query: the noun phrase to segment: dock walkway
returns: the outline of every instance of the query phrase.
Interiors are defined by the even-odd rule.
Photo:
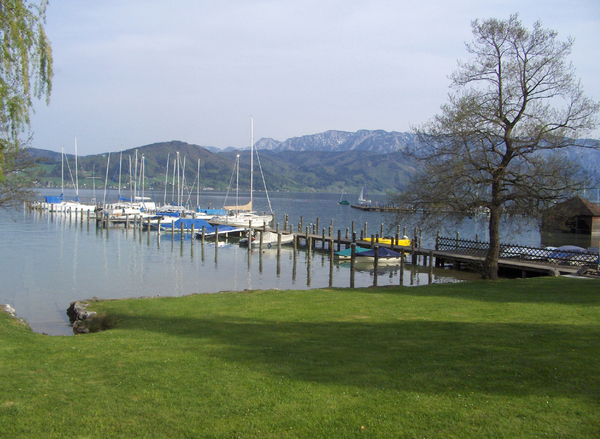
[[[353,243],[361,247],[385,247],[404,254],[411,257],[411,263],[417,265],[442,267],[446,265],[452,265],[460,268],[469,266],[473,267],[483,264],[485,257],[485,250],[472,253],[461,251],[439,250],[415,247],[413,244],[409,247],[377,242],[377,236],[371,241],[364,241],[359,238],[355,239],[341,237],[339,231],[337,237],[331,235],[304,233],[294,232],[295,243],[316,249],[317,245],[322,249],[338,251],[350,247]],[[563,265],[541,260],[529,260],[516,257],[500,258],[498,264],[500,269],[509,270],[520,273],[522,277],[545,275],[575,275],[581,267],[577,266]]]

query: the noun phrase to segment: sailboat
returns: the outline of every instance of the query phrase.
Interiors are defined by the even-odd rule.
[[[362,187],[358,198],[358,202],[361,204],[369,204],[372,202],[371,201],[368,197],[366,185],[362,185],[364,186]]]
[[[75,180],[73,183],[75,190],[75,199],[61,202],[62,211],[69,214],[73,213],[82,212],[94,212],[96,209],[96,205],[92,204],[86,204],[79,201],[78,169],[78,161],[77,142],[77,138],[75,138]],[[73,177],[71,173],[71,180],[73,180]],[[67,164],[68,166],[68,159]],[[70,173],[70,166],[69,171]]]
[[[254,227],[261,227],[269,225],[273,220],[273,215],[272,210],[270,215],[262,215],[256,214],[253,210],[253,188],[254,148],[253,119],[251,119],[251,134],[250,157],[250,202],[244,205],[239,205],[238,200],[239,187],[238,183],[239,179],[239,154],[237,157],[235,170],[237,171],[236,188],[236,205],[224,206],[224,209],[231,212],[227,215],[219,215],[214,217],[209,221],[213,224],[222,224],[240,227],[249,227],[250,223]],[[268,196],[265,183],[265,192],[269,201]],[[264,175],[263,182],[264,184]]]
[[[344,195],[344,192],[343,191],[340,197],[340,200],[338,202],[339,205],[348,205],[350,204],[348,200],[343,199]]]

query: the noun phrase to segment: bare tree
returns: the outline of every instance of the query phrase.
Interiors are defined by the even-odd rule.
[[[574,68],[566,59],[571,51],[573,40],[559,41],[555,31],[542,28],[538,21],[531,30],[525,29],[516,14],[504,21],[495,19],[472,22],[473,42],[465,46],[471,57],[468,62],[459,62],[457,70],[451,75],[452,87],[448,103],[441,106],[441,113],[416,130],[419,141],[416,147],[407,152],[421,161],[422,167],[405,192],[392,196],[398,205],[409,205],[423,212],[424,226],[442,218],[460,220],[478,210],[489,212],[490,247],[483,268],[483,277],[493,279],[497,278],[500,243],[499,231],[503,213],[535,217],[550,204],[571,195],[586,184],[588,175],[579,164],[567,158],[567,150],[572,147],[599,147],[598,141],[578,143],[577,139],[589,134],[596,127],[599,104],[584,96],[580,82],[576,79]]]

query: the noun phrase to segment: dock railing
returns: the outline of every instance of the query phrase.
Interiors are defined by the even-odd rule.
[[[506,244],[501,244],[499,257],[536,262],[575,266],[598,265],[599,261],[599,254],[587,251],[584,252],[547,247],[543,248],[520,245]],[[489,242],[462,239],[458,237],[446,237],[438,236],[436,240],[436,250],[443,251],[480,256],[484,256],[489,248]]]

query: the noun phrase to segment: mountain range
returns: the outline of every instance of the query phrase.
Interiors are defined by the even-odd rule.
[[[332,130],[321,133],[292,138],[282,141],[263,137],[254,144],[259,153],[259,160],[254,160],[255,172],[262,168],[268,191],[300,191],[357,193],[365,184],[372,193],[382,193],[404,189],[419,165],[401,152],[403,147],[414,145],[416,138],[415,134],[377,130],[361,130],[354,132]],[[248,190],[250,185],[250,154],[249,147],[242,149],[229,148],[222,150],[214,147],[189,144],[181,141],[155,143],[116,153],[107,153],[78,157],[78,168],[80,187],[92,182],[87,180],[94,175],[96,187],[102,186],[105,178],[114,185],[117,181],[120,157],[122,157],[121,176],[129,173],[129,161],[134,166],[136,154],[145,158],[145,176],[150,178],[154,187],[164,187],[165,181],[172,182],[174,157],[179,153],[182,167],[185,157],[185,174],[188,185],[192,185],[198,173],[197,163],[200,159],[200,186],[224,191],[231,182],[237,155],[240,155],[239,190]],[[46,184],[60,182],[61,170],[61,153],[31,148],[29,152],[43,160],[40,184]],[[600,152],[594,149],[576,148],[568,152],[571,157],[578,158],[589,170],[600,169]],[[72,169],[74,164],[74,155],[66,155]],[[255,176],[255,188],[259,187],[259,177]]]
[[[259,160],[255,162],[255,171],[262,168],[268,190],[287,191],[299,191],[358,192],[363,185],[367,185],[372,193],[394,191],[404,187],[415,170],[414,163],[400,152],[400,148],[414,141],[414,136],[406,133],[362,130],[357,132],[329,131],[313,135],[289,139],[282,142],[271,139],[261,139],[254,145],[259,152]],[[190,184],[196,178],[198,158],[200,161],[200,186],[223,190],[228,186],[237,155],[240,154],[239,188],[244,190],[249,188],[250,147],[239,150],[229,148],[222,150],[213,147],[194,145],[179,141],[157,143],[123,151],[122,156],[126,163],[121,165],[122,174],[129,170],[129,157],[135,161],[136,151],[138,157],[144,156],[146,169],[145,175],[151,177],[154,187],[164,185],[167,169],[167,160],[170,164],[169,179],[173,176],[173,161],[178,152],[182,161],[185,156],[186,181]],[[78,171],[80,181],[95,175],[97,187],[100,183],[98,177],[108,175],[108,180],[113,181],[117,171],[121,153],[110,153],[101,154],[78,157]],[[45,184],[49,178],[58,179],[61,174],[61,153],[31,148],[30,153],[43,160],[41,183]],[[66,154],[72,169],[74,164],[74,156]],[[110,167],[106,173],[107,162]]]

